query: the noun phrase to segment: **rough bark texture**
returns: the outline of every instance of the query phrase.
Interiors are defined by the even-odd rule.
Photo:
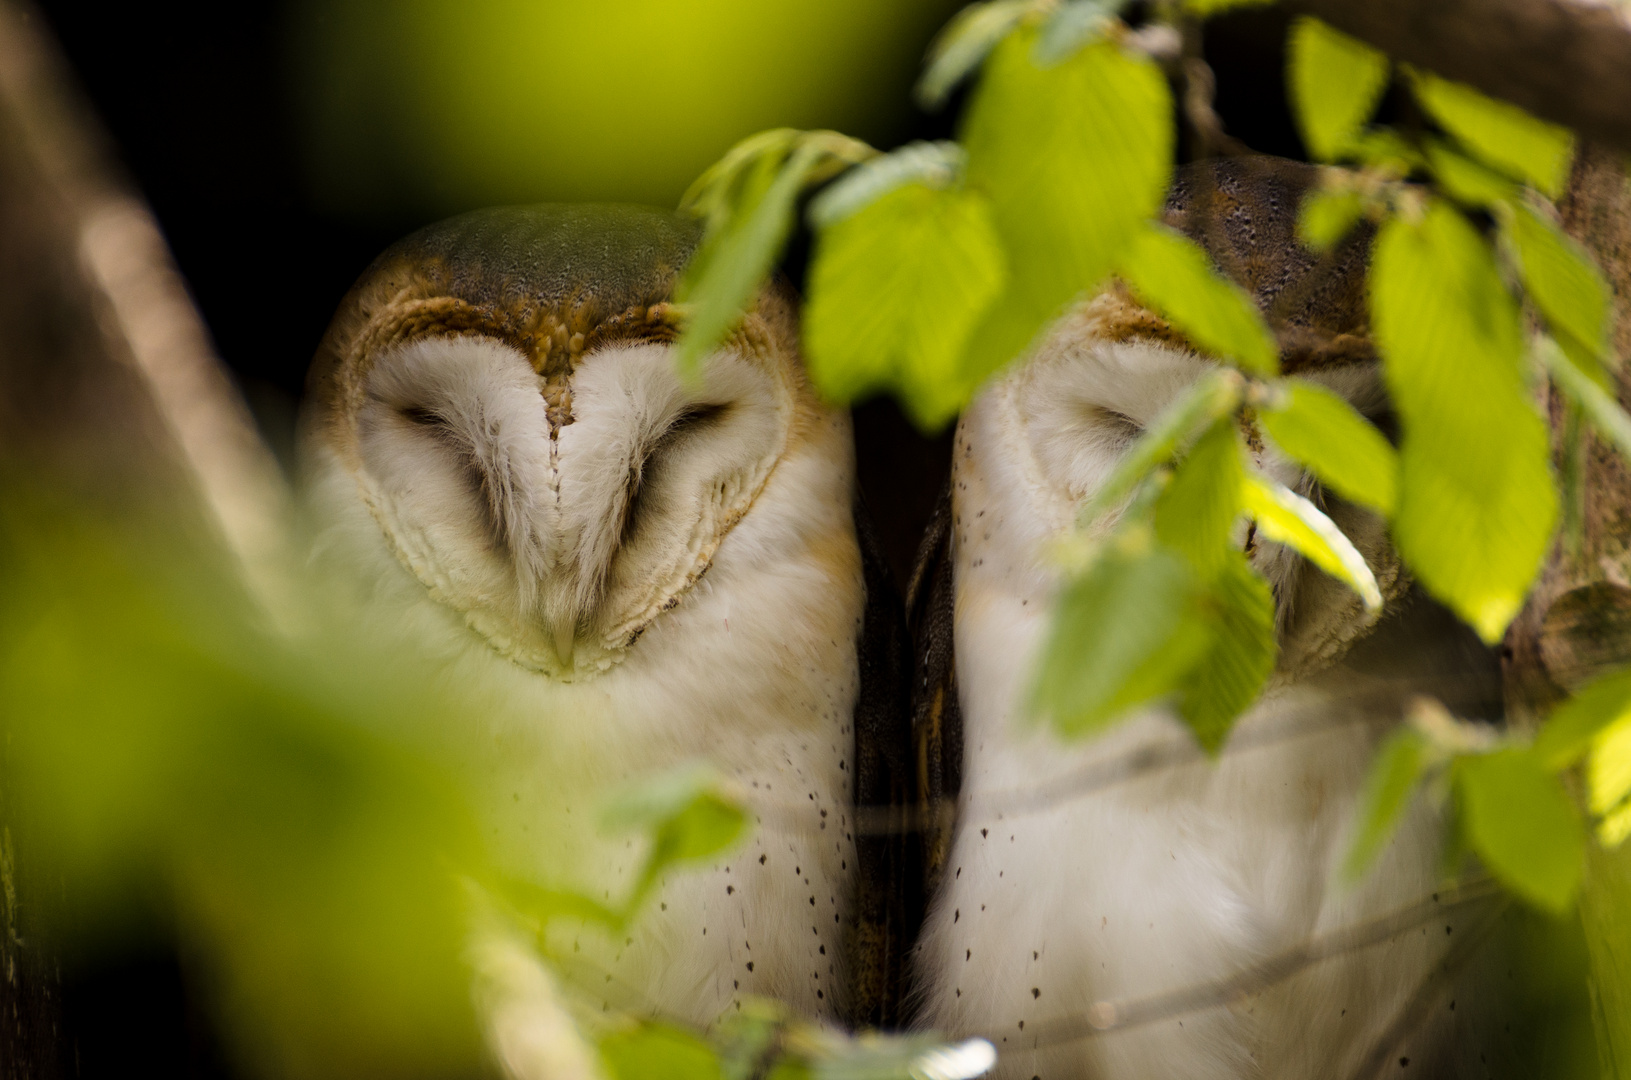
[[[1293,0],[1294,6],[1401,59],[1471,85],[1601,142],[1631,152],[1631,15],[1624,6],[1602,0]]]
[[[39,18],[16,0],[0,0],[0,425],[0,485],[29,484],[119,529],[162,522],[165,536],[201,552],[229,550],[252,583],[267,584],[281,507],[280,482],[210,345],[152,218],[111,163],[113,155],[76,96]],[[6,740],[0,740],[0,1058],[0,1077],[10,1080],[49,1080],[78,1074],[73,1035],[63,1011],[63,974],[51,938],[63,929],[44,916],[60,898],[41,881],[24,811],[8,799]]]
[[[1504,654],[1508,714],[1519,724],[1531,724],[1545,709],[1601,672],[1631,663],[1631,471],[1613,449],[1589,436],[1583,473],[1584,504],[1578,545],[1559,542],[1526,606],[1508,633]],[[1600,1057],[1606,1076],[1631,1076],[1631,925],[1624,915],[1631,910],[1631,843],[1609,852],[1592,844],[1580,907],[1591,955]],[[1588,144],[1581,146],[1568,194],[1560,207],[1566,230],[1588,247],[1608,277],[1614,294],[1614,347],[1622,359],[1618,377],[1619,401],[1631,407],[1631,402],[1631,260],[1631,182],[1615,152]],[[1562,455],[1565,407],[1555,390],[1546,399],[1557,452]]]

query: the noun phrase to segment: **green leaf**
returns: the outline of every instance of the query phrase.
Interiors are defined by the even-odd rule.
[[[643,830],[653,839],[644,868],[626,905],[625,915],[637,907],[664,871],[678,864],[704,859],[731,847],[745,834],[749,817],[743,808],[726,794],[723,782],[709,766],[696,762],[631,786],[610,799],[602,815],[602,825],[609,830]]]
[[[961,180],[967,156],[955,141],[914,142],[889,153],[880,155],[859,164],[811,200],[807,213],[811,226],[819,230],[829,228],[903,186],[916,184],[935,189],[948,189]]]
[[[1303,141],[1313,156],[1322,160],[1334,160],[1348,149],[1373,111],[1387,82],[1389,65],[1386,55],[1312,17],[1302,16],[1293,21],[1288,44],[1288,77],[1294,110]]]
[[[1573,902],[1584,867],[1584,845],[1579,817],[1558,779],[1543,770],[1535,758],[1522,750],[1510,749],[1459,758],[1453,770],[1466,839],[1484,864],[1507,888],[1533,905],[1556,914],[1563,914]]]
[[[1369,612],[1379,612],[1382,602],[1378,584],[1363,557],[1332,520],[1305,498],[1260,475],[1249,475],[1243,487],[1245,511],[1256,520],[1259,533],[1271,541],[1290,547],[1327,573],[1353,588]]]
[[[1477,208],[1492,207],[1515,197],[1518,192],[1517,185],[1507,178],[1458,152],[1440,139],[1427,139],[1425,143],[1426,161],[1440,189],[1461,204]]]
[[[1117,506],[1158,467],[1166,463],[1218,418],[1232,412],[1240,401],[1244,382],[1237,372],[1221,369],[1199,379],[1163,410],[1127,452],[1079,513],[1077,521],[1089,525]]]
[[[1514,104],[1487,97],[1468,86],[1413,68],[1407,68],[1416,98],[1433,118],[1462,144],[1487,163],[1528,183],[1553,199],[1561,195],[1567,176],[1574,141],[1567,129],[1538,120]]]
[[[1627,461],[1631,461],[1631,418],[1611,394],[1573,359],[1567,356],[1557,342],[1541,335],[1535,342],[1535,351],[1556,384],[1583,412],[1596,432],[1614,447]]]
[[[1257,699],[1274,668],[1277,652],[1274,599],[1267,582],[1255,572],[1239,550],[1227,551],[1200,603],[1209,631],[1207,645],[1183,683],[1177,710],[1204,750],[1215,754],[1222,746],[1236,719]]]
[[[1355,830],[1343,866],[1342,876],[1349,882],[1357,881],[1391,840],[1429,764],[1428,745],[1420,732],[1410,727],[1400,727],[1385,741],[1373,760],[1360,798]]]
[[[1051,630],[1043,654],[1034,696],[1035,709],[1066,736],[1079,736],[1102,728],[1130,709],[1173,692],[1207,647],[1209,637],[1197,617],[1197,584],[1192,571],[1180,557],[1146,542],[1142,547],[1125,542],[1110,547],[1080,578],[1070,584],[1055,606]]]
[[[1489,246],[1460,215],[1443,203],[1433,202],[1418,225],[1396,217],[1383,226],[1375,246],[1370,277],[1374,334],[1383,354],[1388,385],[1403,423],[1399,498],[1393,533],[1401,554],[1422,583],[1491,643],[1497,642],[1520,606],[1545,557],[1557,516],[1557,497],[1550,469],[1549,434],[1528,393],[1522,373],[1523,339],[1518,307],[1501,282]]]
[[[1356,137],[1343,155],[1357,160],[1369,169],[1390,174],[1401,178],[1414,170],[1425,167],[1426,159],[1414,145],[1390,128],[1367,130]]]
[[[817,238],[803,326],[807,369],[818,390],[830,400],[848,403],[879,387],[893,386],[914,421],[925,430],[935,429],[954,416],[973,394],[976,384],[964,377],[958,362],[975,322],[1000,292],[1005,274],[1003,255],[984,196],[964,190],[938,190],[914,182],[889,192],[859,211],[823,229]]]
[[[1592,359],[1602,357],[1608,349],[1609,301],[1607,285],[1588,252],[1555,224],[1522,202],[1513,202],[1510,213],[1503,215],[1503,231],[1515,253],[1526,293],[1542,313],[1555,336],[1571,338],[1582,345]],[[1599,382],[1607,384],[1598,363]]]
[[[1331,249],[1352,231],[1363,215],[1364,203],[1358,191],[1350,187],[1325,187],[1310,191],[1303,201],[1299,215],[1297,232],[1299,240],[1311,250],[1322,253]]]
[[[675,288],[675,299],[689,308],[684,329],[674,348],[675,361],[681,372],[694,373],[703,357],[716,348],[735,327],[755,298],[778,258],[792,225],[796,199],[807,185],[873,153],[868,146],[832,132],[798,133],[789,154],[785,129],[746,140],[754,146],[754,156],[734,151],[689,192],[685,205],[705,215],[708,225],[702,244],[681,274]]]
[[[1145,303],[1163,313],[1173,325],[1203,351],[1233,362],[1256,374],[1278,373],[1278,350],[1274,338],[1248,295],[1238,286],[1213,271],[1207,254],[1191,240],[1165,227],[1152,224],[1137,232],[1121,261],[1119,273]]]
[[[1631,667],[1599,676],[1554,710],[1536,737],[1532,750],[1545,767],[1555,771],[1569,766],[1583,754],[1599,731],[1631,714]]]
[[[1233,540],[1233,526],[1241,511],[1241,487],[1245,476],[1240,435],[1232,415],[1220,417],[1194,445],[1156,502],[1154,520],[1156,536],[1164,545],[1185,556],[1204,579],[1222,571],[1231,554],[1240,552]]]
[[[1069,0],[1056,8],[1043,24],[1033,51],[1033,58],[1038,66],[1046,67],[1058,63],[1089,43],[1103,37],[1105,32],[1115,21],[1126,0]]]
[[[804,133],[795,128],[778,128],[759,132],[741,140],[693,182],[682,197],[679,206],[680,211],[704,218],[708,233],[716,232],[726,224],[741,197],[746,177],[766,158],[779,162],[786,158]]]
[[[669,1080],[723,1080],[724,1075],[717,1057],[707,1043],[697,1035],[673,1025],[651,1022],[630,1031],[615,1032],[600,1041],[600,1052],[609,1080],[652,1080],[659,1077]]]
[[[1277,0],[1183,0],[1183,9],[1187,12],[1204,18],[1239,8],[1269,6]]]
[[[1286,392],[1279,400],[1259,412],[1259,421],[1277,446],[1291,458],[1309,468],[1321,482],[1345,498],[1390,517],[1396,507],[1399,456],[1387,439],[1346,400],[1323,386],[1301,379],[1289,379],[1282,384]]]
[[[1631,765],[1631,718],[1622,715],[1599,731],[1593,738],[1586,771],[1588,805],[1592,813],[1604,817],[1597,830],[1604,847],[1617,847],[1631,832]]]
[[[1040,6],[1033,0],[994,0],[990,2],[971,4],[958,12],[931,44],[925,72],[916,87],[915,95],[922,108],[932,111],[941,107],[958,84],[983,63],[990,52],[1031,12]]]
[[[1165,75],[1147,56],[1129,53],[1107,40],[1093,43],[1057,65],[1042,69],[1031,60],[1036,30],[1023,28],[1010,35],[993,53],[968,112],[963,141],[968,151],[967,183],[991,198],[996,226],[1009,256],[1010,281],[1006,291],[976,330],[964,361],[966,378],[977,381],[1024,351],[1040,329],[1077,296],[1105,281],[1144,220],[1159,211],[1171,175],[1173,138],[1172,103]]]

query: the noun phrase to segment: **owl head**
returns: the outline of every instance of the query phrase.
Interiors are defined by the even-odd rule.
[[[1071,527],[1081,503],[1096,492],[1147,425],[1216,363],[1160,315],[1142,304],[1123,284],[1113,283],[1063,318],[1045,337],[1030,360],[998,382],[965,421],[966,439],[984,440],[996,429],[1019,446],[1013,456],[1032,498],[1027,515],[1052,535]],[[1391,412],[1368,331],[1366,291],[1370,231],[1362,227],[1326,257],[1311,252],[1297,240],[1296,223],[1301,199],[1318,177],[1313,167],[1270,157],[1203,162],[1182,170],[1168,197],[1165,221],[1205,248],[1218,268],[1246,289],[1277,327],[1283,371],[1332,388],[1387,432],[1392,430]],[[1283,674],[1303,674],[1339,656],[1373,624],[1356,595],[1288,549],[1261,541],[1243,524],[1239,541],[1275,591]],[[1242,423],[1244,440],[1258,467],[1319,505],[1343,528],[1370,564],[1386,597],[1397,597],[1408,584],[1381,518],[1322,489],[1315,478],[1278,453],[1254,422]]]
[[[531,669],[565,680],[607,669],[706,572],[721,541],[754,502],[807,412],[818,407],[798,365],[794,308],[785,290],[771,285],[737,332],[688,379],[680,377],[670,353],[678,315],[669,301],[677,272],[694,248],[699,230],[687,220],[660,211],[614,206],[537,206],[479,211],[432,226],[394,245],[376,260],[343,301],[310,371],[302,436],[307,463],[348,477],[394,554],[436,601],[456,611],[500,653]]]

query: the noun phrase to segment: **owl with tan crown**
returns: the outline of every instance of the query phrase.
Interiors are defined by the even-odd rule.
[[[1242,525],[1240,544],[1274,591],[1279,669],[1213,761],[1202,752],[1169,706],[1146,707],[1097,737],[1068,743],[1028,718],[1027,698],[1063,572],[1050,553],[1144,428],[1217,363],[1116,283],[1063,317],[1028,358],[987,386],[959,422],[951,480],[907,598],[918,649],[913,687],[931,904],[913,964],[920,1021],[954,1035],[986,1035],[998,1048],[1001,1080],[1345,1078],[1451,1074],[1491,993],[1452,988],[1491,912],[1485,900],[1440,886],[1441,821],[1428,803],[1415,806],[1372,872],[1352,885],[1339,874],[1364,781],[1378,744],[1402,719],[1412,694],[1433,694],[1465,717],[1500,716],[1499,664],[1465,629],[1409,585],[1379,517],[1326,491],[1249,422],[1243,436],[1260,470],[1320,505],[1356,543],[1381,585],[1386,607],[1374,621],[1345,586]],[[1201,244],[1279,325],[1282,369],[1335,390],[1389,433],[1393,425],[1366,322],[1367,231],[1361,229],[1325,259],[1302,248],[1294,233],[1299,204],[1316,171],[1272,158],[1191,166],[1181,174],[1166,207],[1167,222]]]
[[[481,765],[482,812],[504,872],[533,884],[615,902],[630,893],[644,857],[643,844],[601,833],[596,817],[607,794],[700,759],[728,781],[755,821],[749,839],[707,867],[669,872],[624,934],[566,920],[552,922],[544,948],[599,1007],[707,1026],[749,994],[778,998],[805,1015],[826,1020],[880,1009],[882,941],[891,933],[876,894],[859,889],[869,842],[855,834],[855,800],[881,797],[880,741],[901,730],[888,586],[857,536],[850,419],[819,402],[800,367],[795,307],[785,286],[769,285],[739,328],[689,379],[675,369],[673,281],[698,239],[695,225],[671,214],[629,207],[535,207],[480,211],[425,229],[383,253],[343,301],[310,372],[301,440],[315,554],[336,605],[362,631],[431,669],[467,706],[459,739]]]

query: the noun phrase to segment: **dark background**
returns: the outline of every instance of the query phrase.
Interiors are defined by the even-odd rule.
[[[397,210],[398,217],[349,218],[323,209],[306,185],[297,110],[289,82],[287,10],[275,0],[246,0],[220,5],[36,0],[134,182],[153,207],[223,358],[237,378],[268,440],[287,468],[291,463],[294,419],[307,363],[340,297],[377,252],[430,219]],[[75,1043],[67,1075],[114,1076],[136,1065],[161,1076],[227,1076],[217,1043],[187,991],[171,934],[157,925],[146,945],[66,971],[66,1008]],[[949,465],[950,432],[927,437],[913,429],[890,400],[878,400],[855,409],[861,486],[898,583],[904,586],[917,543]],[[1229,132],[1259,151],[1303,157],[1285,105],[1281,74],[1286,14],[1271,9],[1242,11],[1210,23],[1205,49],[1218,77],[1217,107]],[[940,116],[888,107],[904,116],[882,147],[953,134],[956,102]],[[784,269],[798,281],[808,244],[796,238]],[[921,46],[899,62],[908,71],[918,64]]]
[[[286,5],[275,0],[240,0],[234,4],[120,3],[103,0],[41,0],[39,5],[131,174],[154,209],[223,357],[234,371],[271,444],[286,465],[291,461],[293,419],[307,363],[340,297],[376,253],[430,219],[409,214],[363,221],[326,212],[308,189],[291,86]],[[862,404],[855,415],[862,485],[888,556],[902,584],[946,467],[950,435],[924,439],[906,423],[891,402]],[[1303,156],[1285,106],[1282,82],[1285,13],[1270,9],[1239,12],[1209,23],[1205,49],[1218,77],[1217,107],[1231,133],[1261,152]],[[885,147],[916,139],[950,137],[957,104],[934,116],[880,101],[880,111],[903,114]],[[797,279],[806,245],[794,242],[788,269]],[[920,58],[904,54],[899,64],[910,71]]]

